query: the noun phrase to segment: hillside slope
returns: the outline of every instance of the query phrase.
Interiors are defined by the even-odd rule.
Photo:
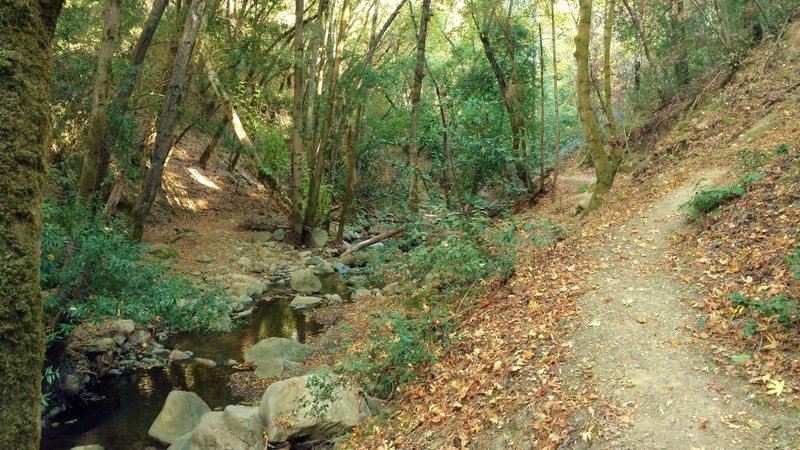
[[[796,253],[800,203],[798,189],[800,54],[800,24],[788,24],[779,42],[766,42],[753,51],[723,90],[704,92],[648,153],[650,179],[622,174],[607,205],[580,224],[568,217],[571,201],[547,202],[518,218],[529,222],[546,215],[576,230],[554,246],[523,248],[514,279],[475,304],[454,336],[454,343],[424,380],[400,393],[397,414],[377,428],[358,429],[352,444],[359,448],[612,448],[794,448],[798,445],[797,315],[788,301],[788,326],[780,323],[780,314],[766,315],[760,309],[735,306],[726,294],[741,292],[756,303],[767,293],[797,299],[797,280],[786,257]],[[738,177],[759,171],[761,178],[752,175],[742,198],[728,203],[699,225],[691,222],[681,208],[701,186],[737,186]],[[583,174],[574,174],[558,189],[561,200],[573,198]],[[755,334],[740,339],[749,319],[755,320]]]

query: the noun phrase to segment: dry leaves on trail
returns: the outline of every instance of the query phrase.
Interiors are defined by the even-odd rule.
[[[566,329],[562,324],[576,313],[573,299],[584,291],[580,276],[587,264],[568,243],[562,242],[554,246],[533,250],[526,259],[519,262],[516,278],[477,303],[463,319],[452,346],[430,370],[424,380],[406,387],[401,394],[396,415],[386,426],[373,429],[368,425],[357,432],[350,444],[356,448],[374,449],[391,444],[396,448],[466,448],[486,430],[499,429],[519,412],[528,409],[535,412],[533,422],[528,430],[539,448],[555,448],[566,438],[570,413],[589,400],[579,397],[568,398],[562,390],[561,381],[555,367],[563,361],[568,347],[563,339]]]

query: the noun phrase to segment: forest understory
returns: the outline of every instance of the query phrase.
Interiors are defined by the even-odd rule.
[[[0,389],[0,448],[41,450],[462,449],[800,449],[800,5],[794,0],[544,1],[291,1],[47,0],[36,4],[14,1],[0,7],[0,29],[10,30],[0,45]]]

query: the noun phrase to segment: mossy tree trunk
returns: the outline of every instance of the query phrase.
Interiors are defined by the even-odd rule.
[[[87,141],[82,168],[78,184],[77,193],[80,201],[88,201],[94,193],[101,158],[107,159],[108,152],[107,131],[107,121],[112,79],[112,61],[119,37],[118,32],[119,28],[121,0],[106,0],[101,41],[94,85],[92,104],[89,120]]]
[[[156,138],[151,156],[151,164],[144,181],[142,189],[132,214],[132,224],[131,237],[136,240],[141,239],[145,220],[160,189],[164,169],[173,141],[173,129],[177,116],[177,112],[183,93],[187,72],[206,5],[206,0],[193,0],[188,11],[166,95],[164,107],[157,124]]]
[[[604,26],[604,36],[603,41],[604,57],[603,74],[604,78],[603,95],[604,100],[603,104],[611,136],[616,139],[617,135],[617,127],[613,112],[612,97],[612,90],[611,49],[611,45],[613,30],[613,23],[615,19],[615,0],[607,0],[606,7],[607,8]]]
[[[578,30],[575,40],[576,75],[577,87],[576,92],[578,112],[585,140],[595,168],[596,182],[588,210],[596,208],[611,188],[619,164],[606,152],[591,104],[591,82],[589,72],[589,46],[592,10],[592,0],[580,0]]]
[[[52,74],[52,45],[55,27],[62,4],[61,0],[5,0],[0,3],[0,29],[4,35],[0,42],[0,313],[0,449],[38,449],[40,438],[41,375],[44,353],[44,335],[39,275],[40,255],[41,214],[46,156],[51,130],[50,85]]]

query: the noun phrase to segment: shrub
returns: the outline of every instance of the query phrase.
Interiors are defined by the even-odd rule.
[[[444,317],[426,308],[427,312],[417,317],[412,317],[393,313],[384,315],[374,314],[369,340],[360,348],[349,355],[345,362],[345,370],[353,375],[372,394],[382,398],[390,398],[397,387],[415,379],[424,368],[436,362],[436,355],[433,350],[433,345],[447,343],[447,333],[453,326]]]
[[[220,289],[214,286],[198,287],[196,283],[186,278],[168,275],[166,268],[157,261],[143,256],[146,245],[130,241],[127,236],[125,224],[118,220],[106,224],[93,216],[87,207],[77,207],[70,200],[58,205],[49,200],[44,206],[41,271],[43,290],[49,294],[45,300],[46,317],[60,317],[54,330],[50,330],[49,341],[68,333],[77,321],[97,319],[103,316],[124,316],[141,323],[155,323],[184,330],[197,328],[209,329],[216,320],[229,313],[229,306]]]
[[[725,203],[733,199],[738,198],[744,195],[745,191],[743,187],[731,187],[727,188],[720,188],[698,191],[691,200],[682,206],[682,209],[687,210],[691,218],[695,220],[700,220],[716,210]]]
[[[732,301],[734,306],[743,306],[748,308],[765,317],[772,317],[777,316],[779,323],[787,327],[796,324],[800,318],[797,301],[783,294],[776,296],[764,301],[753,300],[740,293],[728,294],[728,298]]]

